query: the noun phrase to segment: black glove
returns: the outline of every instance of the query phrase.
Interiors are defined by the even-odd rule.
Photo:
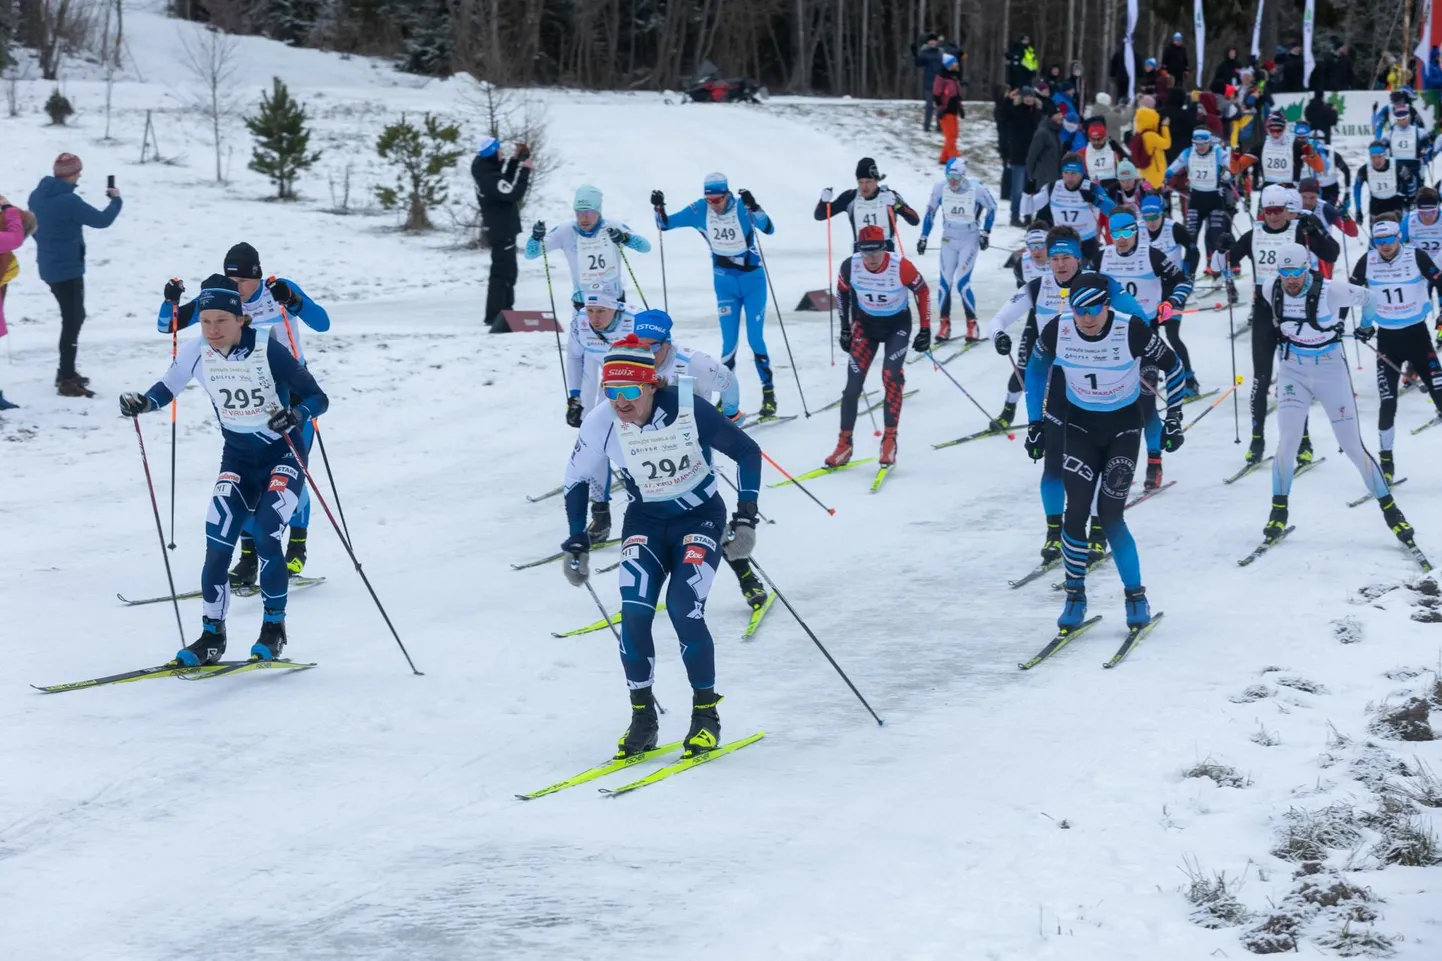
[[[1360,326],[1354,329],[1353,335],[1355,338],[1365,343],[1370,341],[1375,334],[1376,330],[1376,326],[1368,326],[1362,327]]]
[[[569,397],[567,401],[566,420],[567,425],[573,428],[580,428],[583,417],[583,411],[582,404],[579,398],[575,397]]]
[[[1181,412],[1179,408],[1169,410],[1165,421],[1162,442],[1163,449],[1168,452],[1176,451],[1182,446],[1185,440],[1185,434],[1183,433]]]
[[[650,196],[651,205],[655,208],[664,208],[665,204],[665,200],[664,193],[659,190],[653,190]]]
[[[178,278],[173,278],[166,283],[163,294],[164,300],[173,304],[178,303],[185,290],[183,282]]]
[[[122,416],[135,417],[152,409],[150,398],[144,394],[133,392],[127,392],[119,396],[119,402]]]
[[[282,408],[271,415],[268,421],[268,428],[277,433],[286,433],[296,428],[305,420],[305,415],[293,408]]]
[[[727,529],[722,551],[726,560],[734,562],[749,559],[754,549],[756,539],[757,505],[754,501],[739,502]]]
[[[928,240],[924,236],[918,239],[916,247],[916,251],[918,255],[924,255],[926,251]]]
[[[589,566],[590,537],[584,530],[568,538],[560,547],[567,556],[563,559],[562,570],[567,582],[576,587],[584,585],[588,579],[590,571]]]
[[[979,242],[979,246],[980,250],[985,251],[989,249],[989,233],[984,231],[980,233]]]
[[[546,232],[546,226],[544,221],[537,221],[533,226],[531,233],[532,238],[539,242],[544,240]]]
[[[751,192],[746,189],[740,189],[738,194],[742,202],[748,210],[754,212],[760,209]]]
[[[844,353],[850,354],[852,338],[851,328],[847,325],[842,325],[839,337],[839,344]]]
[[[267,280],[266,287],[276,302],[280,304],[293,313],[298,311],[303,307],[303,302],[298,294],[291,290],[286,282],[282,280]]]
[[[517,161],[523,163],[531,157],[531,152],[527,144],[518,144],[514,156]]]
[[[932,341],[932,333],[929,327],[923,325],[918,332],[912,344],[913,349],[918,352],[925,352],[930,349]]]
[[[1003,331],[997,334],[994,340],[994,348],[999,355],[1008,356],[1012,348],[1012,342],[1010,336]]]
[[[579,291],[573,291],[572,299],[571,302],[576,311],[584,310],[584,301]]]
[[[631,234],[623,229],[615,227],[608,227],[606,232],[611,241],[618,247],[625,245],[631,238]]]
[[[1026,453],[1034,461],[1041,460],[1045,454],[1045,446],[1043,432],[1043,425],[1041,421],[1031,421],[1028,425],[1025,446]]]

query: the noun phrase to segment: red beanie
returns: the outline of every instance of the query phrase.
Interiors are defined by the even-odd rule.
[[[82,162],[78,156],[67,152],[59,155],[54,162],[53,169],[54,176],[58,178],[67,178],[80,174],[83,168]]]

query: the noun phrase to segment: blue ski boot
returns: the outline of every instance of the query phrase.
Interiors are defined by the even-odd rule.
[[[202,617],[203,629],[201,638],[177,652],[173,663],[189,667],[213,664],[221,661],[226,649],[226,630],[224,620]]]
[[[1063,612],[1057,621],[1058,631],[1067,631],[1072,630],[1080,626],[1086,618],[1087,602],[1085,587],[1085,582],[1068,578],[1065,583],[1066,597]]]
[[[1135,588],[1126,588],[1125,593],[1126,623],[1129,628],[1137,628],[1145,626],[1151,622],[1151,613],[1144,586]]]
[[[250,650],[250,655],[253,660],[274,660],[279,659],[286,643],[286,636],[283,611],[266,610],[259,637]]]

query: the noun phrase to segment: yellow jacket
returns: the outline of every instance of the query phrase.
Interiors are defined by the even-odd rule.
[[[1170,129],[1161,127],[1159,114],[1154,108],[1141,107],[1136,110],[1134,121],[1134,129],[1137,134],[1142,136],[1144,146],[1149,156],[1148,166],[1139,169],[1139,173],[1153,188],[1162,189],[1167,162],[1165,152],[1172,144]]]

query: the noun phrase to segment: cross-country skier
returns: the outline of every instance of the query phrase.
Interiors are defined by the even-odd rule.
[[[1209,266],[1212,254],[1220,249],[1222,236],[1230,234],[1234,191],[1230,171],[1230,152],[1215,140],[1205,127],[1198,127],[1193,133],[1191,142],[1166,169],[1165,177],[1180,189],[1183,179],[1187,192],[1185,217],[1187,230],[1198,247],[1205,243]],[[1145,197],[1140,206],[1145,217],[1150,212]],[[1164,206],[1158,196],[1155,210],[1164,215]],[[1195,262],[1188,275],[1195,276]],[[1212,269],[1210,275],[1215,276],[1219,271]]]
[[[306,364],[302,338],[302,325],[292,321],[297,319],[317,332],[329,331],[331,321],[325,308],[311,300],[297,282],[284,277],[263,279],[257,249],[242,241],[229,249],[223,262],[224,275],[236,284],[245,314],[254,330],[270,335],[302,365]],[[291,517],[285,561],[290,575],[301,575],[305,565],[310,503],[309,490],[301,487],[300,502]],[[259,561],[255,545],[253,520],[248,520],[240,537],[240,559],[229,574],[232,588],[255,588]],[[172,333],[172,304],[178,303],[185,287],[176,279],[165,284],[156,329],[165,334]],[[180,305],[174,313],[174,330],[184,329],[195,321],[195,300]],[[314,438],[314,425],[308,421],[302,427],[304,457],[308,459]]]
[[[1093,117],[1086,125],[1087,143],[1080,152],[1085,163],[1085,171],[1087,179],[1109,193],[1118,186],[1118,167],[1126,158],[1126,152],[1113,140],[1108,139],[1108,129],[1106,119],[1102,117]]]
[[[602,217],[602,192],[594,186],[583,185],[576,190],[573,202],[574,220],[547,229],[544,221],[537,221],[533,226],[524,251],[526,260],[538,259],[545,252],[560,250],[566,258],[573,287],[571,299],[577,311],[584,308],[584,294],[600,283],[616,300],[625,301],[625,283],[622,274],[624,248],[647,254],[651,248],[649,241],[632,233],[628,224],[608,221]]]
[[[920,216],[891,188],[881,188],[881,182],[886,177],[879,172],[874,158],[864,157],[858,162],[855,173],[857,188],[849,188],[834,196],[830,186],[822,191],[814,212],[814,218],[819,221],[845,213],[853,232],[853,252],[857,249],[855,243],[861,229],[869,225],[879,226],[885,234],[888,251],[895,251],[896,219],[900,217],[913,227],[920,222]]]
[[[1274,112],[1266,121],[1266,135],[1257,151],[1237,158],[1238,171],[1253,165],[1254,188],[1260,191],[1271,185],[1295,186],[1306,173],[1309,168],[1314,175],[1323,171],[1322,161],[1313,151],[1310,141],[1290,133],[1285,116]]]
[[[1145,226],[1147,243],[1161,251],[1168,260],[1189,279],[1194,279],[1200,256],[1195,234],[1177,221],[1168,219],[1163,199],[1157,195],[1149,195],[1143,198],[1140,208],[1140,213]]]
[[[1352,173],[1345,159],[1328,144],[1324,142],[1321,132],[1314,130],[1310,140],[1314,152],[1323,164],[1323,169],[1314,175],[1322,198],[1331,204],[1336,205],[1346,214],[1351,192]]]
[[[1115,204],[1131,204],[1138,207],[1143,198],[1156,192],[1151,186],[1139,173],[1135,165],[1129,160],[1118,165],[1118,178],[1116,187],[1110,193]]]
[[[665,209],[665,195],[657,189],[650,194],[658,227],[664,231],[686,227],[695,228],[706,240],[712,252],[713,282],[723,342],[722,361],[734,372],[742,310],[746,313],[747,338],[762,387],[761,416],[776,416],[777,404],[768,352],[763,338],[767,300],[767,281],[755,233],[757,229],[769,235],[775,231],[772,221],[746,188],[733,197],[725,175],[713,172],[705,177],[704,197],[670,216]]]
[[[1276,274],[1260,292],[1272,306],[1283,354],[1279,367],[1278,451],[1273,463],[1273,496],[1271,512],[1262,535],[1270,543],[1282,537],[1288,521],[1288,499],[1294,475],[1293,456],[1298,448],[1309,407],[1315,398],[1328,415],[1335,437],[1380,505],[1386,522],[1403,545],[1414,547],[1414,531],[1396,504],[1382,471],[1365,449],[1347,359],[1341,345],[1345,324],[1339,313],[1350,307],[1364,308],[1356,336],[1366,340],[1372,335],[1375,306],[1367,289],[1341,281],[1329,281],[1310,269],[1309,251],[1299,243],[1287,243],[1279,252]]]
[[[1410,198],[1422,181],[1422,169],[1432,158],[1435,149],[1432,134],[1417,124],[1415,111],[1405,102],[1392,106],[1393,123],[1389,130],[1379,138],[1388,147],[1388,154],[1397,167],[1399,181]]]
[[[1394,440],[1400,369],[1405,362],[1420,376],[1422,390],[1427,393],[1442,416],[1442,372],[1427,324],[1432,308],[1430,290],[1442,277],[1442,271],[1426,252],[1402,243],[1400,226],[1389,219],[1374,220],[1371,231],[1371,250],[1355,264],[1351,278],[1352,285],[1368,288],[1372,295],[1370,310],[1375,322],[1377,345],[1376,375],[1380,402],[1378,419],[1380,467],[1389,484],[1395,475]]]
[[[1401,222],[1402,241],[1425,252],[1436,262],[1442,262],[1442,227],[1442,201],[1437,190],[1431,187],[1423,187],[1418,190],[1415,207]],[[1442,349],[1442,314],[1438,314],[1438,346]],[[1433,292],[1442,297],[1442,285],[1434,285]]]
[[[243,523],[252,518],[260,564],[259,578],[264,610],[260,634],[250,653],[252,658],[268,660],[279,657],[286,643],[285,616],[289,577],[279,539],[298,503],[305,479],[294,452],[303,442],[300,427],[327,410],[328,400],[309,372],[264,328],[257,328],[244,311],[236,281],[212,274],[190,306],[202,329],[202,338],[186,342],[164,377],[143,394],[131,392],[120,395],[121,413],[131,417],[166,406],[193,380],[198,380],[212,401],[225,440],[206,525],[206,554],[202,574],[203,617],[201,638],[177,652],[175,663],[191,666],[219,662],[226,648],[226,615],[232,594],[226,568]]]
[[[1065,225],[1073,228],[1080,238],[1084,257],[1088,261],[1095,257],[1101,248],[1098,238],[1098,216],[1108,213],[1115,205],[1110,197],[1096,185],[1085,180],[1083,159],[1074,152],[1063,157],[1061,178],[1050,186],[1046,202],[1036,211],[1036,218],[1047,225]]]
[[[879,225],[863,226],[858,238],[859,252],[842,261],[837,280],[840,320],[840,347],[849,355],[847,380],[840,409],[840,432],[836,449],[824,460],[828,467],[839,467],[849,462],[853,452],[853,431],[860,396],[870,367],[878,352],[883,352],[884,428],[878,463],[884,466],[895,464],[898,426],[903,400],[905,379],[904,362],[909,346],[918,351],[930,350],[931,343],[929,287],[910,260],[886,250],[886,239]],[[907,295],[916,297],[920,328],[913,342],[911,335],[912,318]]]
[[[1026,247],[1013,253],[1010,259],[1018,289],[1050,273],[1047,250],[1047,231],[1041,227],[1032,227],[1025,234]],[[1024,390],[1024,385],[1016,371],[1025,371],[1035,335],[1034,312],[1030,312],[1018,345],[1016,368],[1008,376],[1007,394],[1001,414],[994,419],[992,427],[998,430],[1009,428],[1015,417],[1017,403],[1021,400]]]
[[[1142,365],[1153,366],[1164,372],[1168,410],[1163,445],[1170,452],[1182,447],[1181,402],[1183,371],[1180,360],[1143,319],[1128,318],[1109,309],[1111,282],[1092,272],[1073,279],[1060,314],[1040,330],[1032,363],[1052,363],[1050,391],[1066,393],[1066,412],[1061,427],[1066,505],[1062,542],[1066,573],[1066,598],[1058,629],[1073,630],[1085,620],[1087,605],[1085,578],[1091,553],[1088,524],[1093,502],[1106,540],[1110,544],[1125,591],[1127,627],[1142,627],[1151,621],[1136,545],[1123,517],[1140,447],[1142,427],[1139,399],[1143,390]]]
[[[1353,181],[1352,194],[1358,224],[1363,224],[1383,214],[1390,213],[1404,213],[1407,206],[1407,197],[1416,192],[1417,186],[1412,173],[1403,169],[1389,156],[1386,144],[1380,141],[1373,141],[1368,148],[1369,164],[1362,166]],[[1362,203],[1362,189],[1365,184],[1368,189],[1369,199],[1365,209]]]
[[[996,202],[986,186],[968,178],[967,161],[960,156],[947,161],[944,180],[934,185],[927,207],[920,237],[916,249],[919,256],[925,253],[936,213],[940,209],[942,217],[939,314],[940,322],[936,340],[940,343],[951,339],[951,308],[953,287],[960,296],[966,320],[966,341],[978,340],[975,307],[975,295],[969,284],[979,251],[988,249],[996,211]]]
[[[620,657],[630,692],[631,724],[620,740],[616,757],[625,758],[654,748],[658,740],[658,716],[653,690],[655,653],[652,626],[663,583],[670,577],[665,600],[693,692],[691,724],[684,743],[686,757],[704,753],[720,745],[713,641],[704,618],[705,605],[721,555],[732,561],[750,558],[755,541],[761,458],[758,444],[706,402],[695,403],[691,379],[682,377],[674,387],[657,378],[654,355],[634,336],[618,342],[603,364],[602,385],[608,401],[587,414],[566,471],[565,504],[570,533],[561,549],[568,555],[561,568],[569,583],[579,587],[588,580],[590,541],[585,532],[587,488],[606,473],[608,459],[622,470],[630,501],[624,517],[620,584],[622,599]],[[739,464],[739,502],[729,524],[710,463],[713,449],[727,455]]]

